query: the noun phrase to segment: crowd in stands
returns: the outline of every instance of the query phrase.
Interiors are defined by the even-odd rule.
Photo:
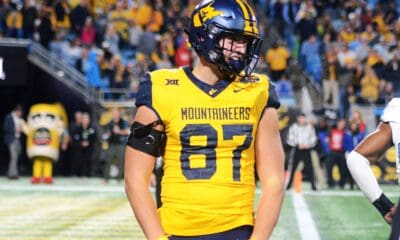
[[[0,36],[22,38],[30,38],[38,41],[60,58],[86,75],[90,86],[102,89],[127,89],[134,93],[128,96],[134,98],[139,78],[148,70],[188,65],[192,65],[195,60],[194,55],[186,43],[184,31],[191,11],[198,2],[197,0],[174,1],[152,0],[103,0],[99,1],[79,0],[44,0],[40,1],[24,0],[0,0]],[[286,72],[289,59],[297,59],[309,75],[322,86],[324,105],[339,111],[341,117],[347,117],[346,102],[351,94],[350,99],[365,103],[385,103],[400,90],[399,76],[400,78],[398,40],[400,40],[400,22],[399,17],[400,1],[376,0],[334,0],[330,1],[310,0],[265,0],[256,2],[265,16],[261,16],[260,27],[261,36],[265,39],[266,28],[275,27],[283,40],[274,42],[262,54],[259,69],[267,66],[271,79],[278,84],[279,94],[292,96],[293,88],[290,83],[290,75]],[[113,94],[112,98],[120,98],[119,94]]]
[[[45,0],[41,1],[23,0],[0,0],[0,37],[27,38],[37,41],[53,52],[56,56],[86,75],[89,85],[99,89],[121,89],[130,90],[129,98],[135,97],[139,78],[143,76],[145,72],[157,69],[188,65],[192,65],[192,54],[186,43],[183,30],[187,23],[188,15],[198,1],[189,0],[183,1],[144,0],[140,1],[122,0],[103,0],[99,1],[77,0]],[[118,99],[126,95],[116,94],[107,96]]]
[[[385,104],[400,91],[400,50],[399,46],[400,34],[400,1],[372,0],[334,0],[330,1],[312,0],[278,0],[270,1],[266,8],[270,20],[276,28],[283,41],[281,45],[277,44],[267,51],[266,59],[269,64],[272,79],[279,82],[286,69],[289,57],[297,59],[303,68],[323,89],[323,97],[324,107],[339,111],[341,117],[349,117],[348,104],[356,102],[362,104]]]

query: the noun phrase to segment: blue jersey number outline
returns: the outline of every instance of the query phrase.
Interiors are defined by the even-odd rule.
[[[209,179],[216,173],[216,158],[217,158],[215,149],[218,143],[218,135],[216,130],[209,124],[187,124],[180,133],[180,138],[182,147],[180,159],[181,163],[181,169],[183,174],[188,180],[203,179]],[[250,147],[252,140],[253,125],[249,124],[228,124],[226,125],[222,125],[223,135],[223,140],[232,140],[234,136],[246,136],[243,144],[237,146],[232,152],[233,156],[232,163],[233,161],[233,181],[240,181],[240,161],[242,152]],[[189,158],[192,155],[205,155],[206,166],[202,168],[191,168]],[[205,146],[191,145],[189,140],[193,136],[205,136],[207,139]]]

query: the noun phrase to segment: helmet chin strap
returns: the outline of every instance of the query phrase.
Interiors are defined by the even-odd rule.
[[[229,63],[229,64],[231,67],[233,72],[237,73],[241,72],[244,68],[245,66],[244,62],[245,61],[239,60],[232,59]]]

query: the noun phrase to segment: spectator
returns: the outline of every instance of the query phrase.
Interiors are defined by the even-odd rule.
[[[71,11],[69,6],[67,0],[57,0],[57,1],[54,7],[55,17],[55,26],[58,32],[62,31],[64,36],[68,33],[71,27],[70,14]]]
[[[106,79],[101,79],[100,74],[100,70],[98,62],[98,53],[96,50],[92,49],[88,51],[88,56],[83,63],[83,68],[84,72],[87,77],[90,86],[92,86],[96,88],[105,88],[109,86],[109,81]]]
[[[138,24],[144,28],[148,26],[150,27],[149,23],[150,23],[151,18],[153,9],[152,8],[150,1],[151,0],[146,0],[141,2],[143,3],[139,6],[136,14],[136,18],[135,18]]]
[[[317,35],[316,22],[317,13],[312,0],[306,0],[301,3],[300,8],[296,16],[297,28],[299,32],[300,39],[300,43],[302,43],[313,35]]]
[[[364,119],[363,115],[360,110],[356,109],[355,108],[352,112],[351,118],[349,119],[351,123],[356,123],[358,127],[359,132],[365,135],[366,131],[366,127],[367,127],[365,122]]]
[[[97,134],[95,128],[92,126],[89,114],[87,113],[83,113],[80,127],[76,129],[76,132],[73,132],[74,136],[78,136],[77,142],[79,143],[77,155],[77,159],[74,166],[73,166],[75,170],[75,174],[79,177],[90,177],[91,173],[93,158],[94,151],[97,138]]]
[[[370,66],[366,65],[364,69],[364,76],[361,80],[361,93],[360,95],[364,103],[375,103],[378,97],[378,86],[379,80],[374,71]]]
[[[316,130],[318,141],[317,150],[321,160],[323,162],[325,161],[327,156],[329,152],[329,128],[328,121],[326,117],[323,117],[319,119],[318,124],[316,128]]]
[[[379,93],[379,97],[377,103],[378,104],[386,105],[391,99],[395,97],[395,93],[394,90],[393,85],[391,82],[385,82],[383,90]]]
[[[88,0],[81,0],[80,4],[78,5],[72,10],[71,14],[72,30],[76,35],[80,36],[82,30],[86,20],[89,15],[90,17],[88,6]]]
[[[273,9],[272,22],[274,26],[276,26],[277,31],[279,32],[280,36],[284,36],[285,21],[284,19],[283,10],[285,3],[285,1],[283,0],[278,0],[277,2],[276,0],[273,6]]]
[[[54,33],[53,31],[53,27],[50,18],[50,12],[47,12],[49,11],[42,9],[40,15],[40,23],[38,27],[38,31],[40,39],[40,43],[46,48],[49,48],[49,44],[50,42],[53,38]]]
[[[23,36],[23,20],[22,9],[22,5],[18,4],[17,6],[8,13],[6,20],[7,30],[8,28],[7,36],[11,38],[22,38]]]
[[[280,80],[276,83],[275,88],[276,86],[276,91],[279,97],[282,98],[293,98],[294,96],[293,91],[293,87],[292,82],[288,79],[288,75],[287,74],[283,74]]]
[[[355,50],[356,59],[360,62],[364,62],[367,58],[370,51],[370,46],[368,45],[368,41],[365,37],[361,36],[360,39],[360,43],[356,49]]]
[[[132,20],[130,25],[129,32],[129,39],[130,47],[134,50],[136,51],[138,48],[139,44],[139,40],[142,34],[143,34],[143,30],[142,27],[137,24],[135,20]]]
[[[151,56],[152,52],[156,49],[156,35],[151,31],[150,26],[146,26],[145,29],[145,31],[141,36],[139,40],[139,42],[138,51],[146,55],[147,56]]]
[[[81,44],[87,45],[90,46],[94,43],[96,35],[96,30],[94,26],[93,25],[93,21],[91,17],[88,17],[85,22],[85,24],[82,30],[82,33],[80,38],[81,40]]]
[[[344,119],[340,119],[336,122],[336,126],[330,130],[329,139],[329,152],[327,160],[326,166],[328,181],[328,187],[332,189],[335,185],[332,172],[334,165],[338,165],[340,173],[340,179],[339,186],[343,189],[346,182],[346,173],[347,175],[346,166],[346,162],[344,148],[344,144],[343,144],[346,125],[346,121]]]
[[[85,74],[84,67],[84,62],[87,61],[89,53],[89,49],[85,47],[83,48],[82,49],[81,54],[82,54],[81,58],[79,58],[76,62],[76,66],[75,66],[77,70],[84,74]]]
[[[163,25],[164,19],[162,9],[163,6],[161,5],[159,5],[155,7],[152,13],[152,15],[149,23],[151,31],[156,32],[160,32],[161,29]],[[162,4],[162,1],[161,2]]]
[[[18,161],[22,152],[21,144],[20,139],[23,132],[23,128],[25,123],[22,118],[22,108],[19,104],[5,118],[3,130],[4,130],[4,142],[7,146],[9,151],[10,160],[9,161],[7,175],[9,179],[18,179],[19,175],[18,166]]]
[[[106,156],[106,161],[104,173],[105,180],[106,184],[110,178],[110,171],[111,165],[116,164],[118,171],[117,180],[123,180],[124,161],[125,143],[126,145],[127,138],[130,132],[128,122],[122,118],[119,109],[114,108],[110,110],[112,114],[112,119],[106,126],[106,134],[108,138],[108,143],[109,145]]]
[[[266,61],[270,68],[270,73],[271,80],[275,82],[281,79],[282,75],[285,71],[287,67],[288,59],[290,58],[290,54],[288,50],[277,42],[275,41],[267,52],[266,55]]]
[[[323,60],[322,65],[323,63],[323,101],[324,107],[337,110],[339,109],[339,103],[340,99],[339,94],[339,86],[337,78],[339,76],[341,68],[336,56],[335,52],[331,51],[327,51],[326,56]]]
[[[23,22],[23,32],[24,38],[33,39],[34,28],[34,24],[37,17],[37,10],[35,6],[31,3],[31,0],[25,0],[24,7],[22,8]]]
[[[78,154],[80,146],[80,142],[79,129],[81,128],[82,120],[82,112],[78,111],[77,110],[74,114],[74,121],[69,124],[69,132],[71,136],[71,140],[69,150],[69,160],[71,168],[71,172],[73,176],[77,176],[78,173],[76,168],[80,163],[79,156]]]
[[[284,32],[284,36],[286,44],[288,47],[291,53],[293,54],[295,47],[296,42],[295,27],[296,23],[295,18],[297,14],[300,7],[300,1],[298,0],[288,0],[284,5],[282,10],[283,12],[283,18],[285,22],[285,25],[283,30]]]
[[[322,70],[321,59],[319,53],[320,47],[320,43],[317,39],[315,35],[310,35],[307,41],[306,41],[302,43],[300,55],[301,53],[301,61],[306,70],[314,79],[320,83],[321,83],[322,74]]]
[[[122,42],[127,43],[129,40],[128,27],[129,29],[129,19],[132,18],[131,13],[131,12],[125,9],[123,1],[118,1],[116,4],[116,8],[109,13],[109,22],[112,23]]]
[[[356,35],[351,26],[349,24],[343,28],[339,33],[339,37],[340,41],[341,41],[346,45],[350,44],[351,42],[355,40],[356,36]]]
[[[119,46],[120,38],[113,24],[109,24],[107,27],[107,29],[104,38],[104,43],[103,47],[108,49],[112,54],[119,54],[120,52]]]
[[[359,125],[355,122],[350,122],[350,124],[349,129],[346,130],[343,141],[344,151],[345,149],[345,154],[346,160],[349,153],[363,140],[365,136],[364,133],[359,130]],[[347,166],[347,160],[346,163],[346,177],[347,177],[350,184],[350,187],[353,191],[354,187],[354,181],[351,175]]]
[[[128,75],[125,65],[121,62],[121,58],[120,55],[115,55],[113,58],[112,62],[113,68],[113,75],[112,79],[110,83],[110,87],[114,89],[125,89],[129,86],[129,82],[127,81]],[[120,99],[123,95],[119,93],[115,93],[114,95],[113,93],[113,99]]]
[[[165,46],[165,42],[161,41],[162,42],[158,42],[158,45],[157,52],[153,52],[152,57],[152,58],[155,63],[157,67],[157,69],[166,68],[171,68],[174,66],[171,60],[172,56],[170,56],[168,46]],[[175,51],[172,45],[171,46],[173,54],[174,55],[175,55]],[[178,57],[177,58],[179,62],[182,56]],[[184,55],[183,55],[183,57],[188,57]],[[184,62],[180,63],[183,64],[183,63]]]
[[[192,60],[191,54],[192,55],[191,51],[188,47],[186,41],[182,41],[180,45],[176,51],[175,58],[175,64],[177,67],[186,66],[191,66]]]
[[[339,62],[342,67],[346,67],[348,68],[352,66],[356,60],[356,54],[352,51],[349,48],[347,44],[343,44],[340,50],[337,55],[337,58]]]
[[[62,59],[68,64],[75,67],[77,64],[78,58],[79,60],[82,56],[82,49],[79,43],[79,39],[78,38],[74,38],[70,40],[67,43],[62,45],[61,53],[62,55]]]
[[[344,91],[342,102],[341,100],[340,116],[342,116],[345,118],[347,118],[349,114],[350,105],[356,102],[357,97],[353,85],[350,84],[345,87],[345,93]]]
[[[295,171],[296,173],[298,165],[302,160],[304,163],[305,171],[306,171],[313,190],[316,190],[314,171],[312,164],[311,157],[311,151],[315,146],[317,142],[317,139],[314,127],[310,124],[304,114],[299,114],[297,117],[297,122],[292,125],[289,129],[287,140],[287,144],[292,147],[291,152],[289,159],[289,165],[290,177],[287,185],[287,189],[290,189],[293,182]]]
[[[396,91],[400,91],[400,63],[399,56],[400,52],[396,51],[392,54],[392,59],[388,62],[385,68],[385,79],[387,79],[393,86],[395,90]],[[399,20],[399,24],[400,26],[400,22]]]
[[[8,28],[6,22],[7,17],[9,13],[12,9],[11,4],[10,6],[9,0],[3,0],[2,4],[0,6],[0,37],[3,33],[4,37],[8,31]]]

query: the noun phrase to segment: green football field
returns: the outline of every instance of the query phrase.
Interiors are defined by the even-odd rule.
[[[134,217],[124,192],[123,183],[111,182],[106,185],[99,179],[56,178],[54,185],[31,185],[28,178],[22,178],[16,181],[10,181],[1,177],[0,182],[0,239],[42,240],[47,239],[61,240],[66,239],[145,239]],[[274,232],[272,239],[303,239],[307,240],[320,239],[330,239],[335,240],[346,239],[387,239],[390,229],[377,212],[358,191],[343,190],[323,191],[315,193],[306,190],[301,194],[287,192],[279,222]],[[398,186],[384,186],[384,189],[395,202],[400,192]]]

